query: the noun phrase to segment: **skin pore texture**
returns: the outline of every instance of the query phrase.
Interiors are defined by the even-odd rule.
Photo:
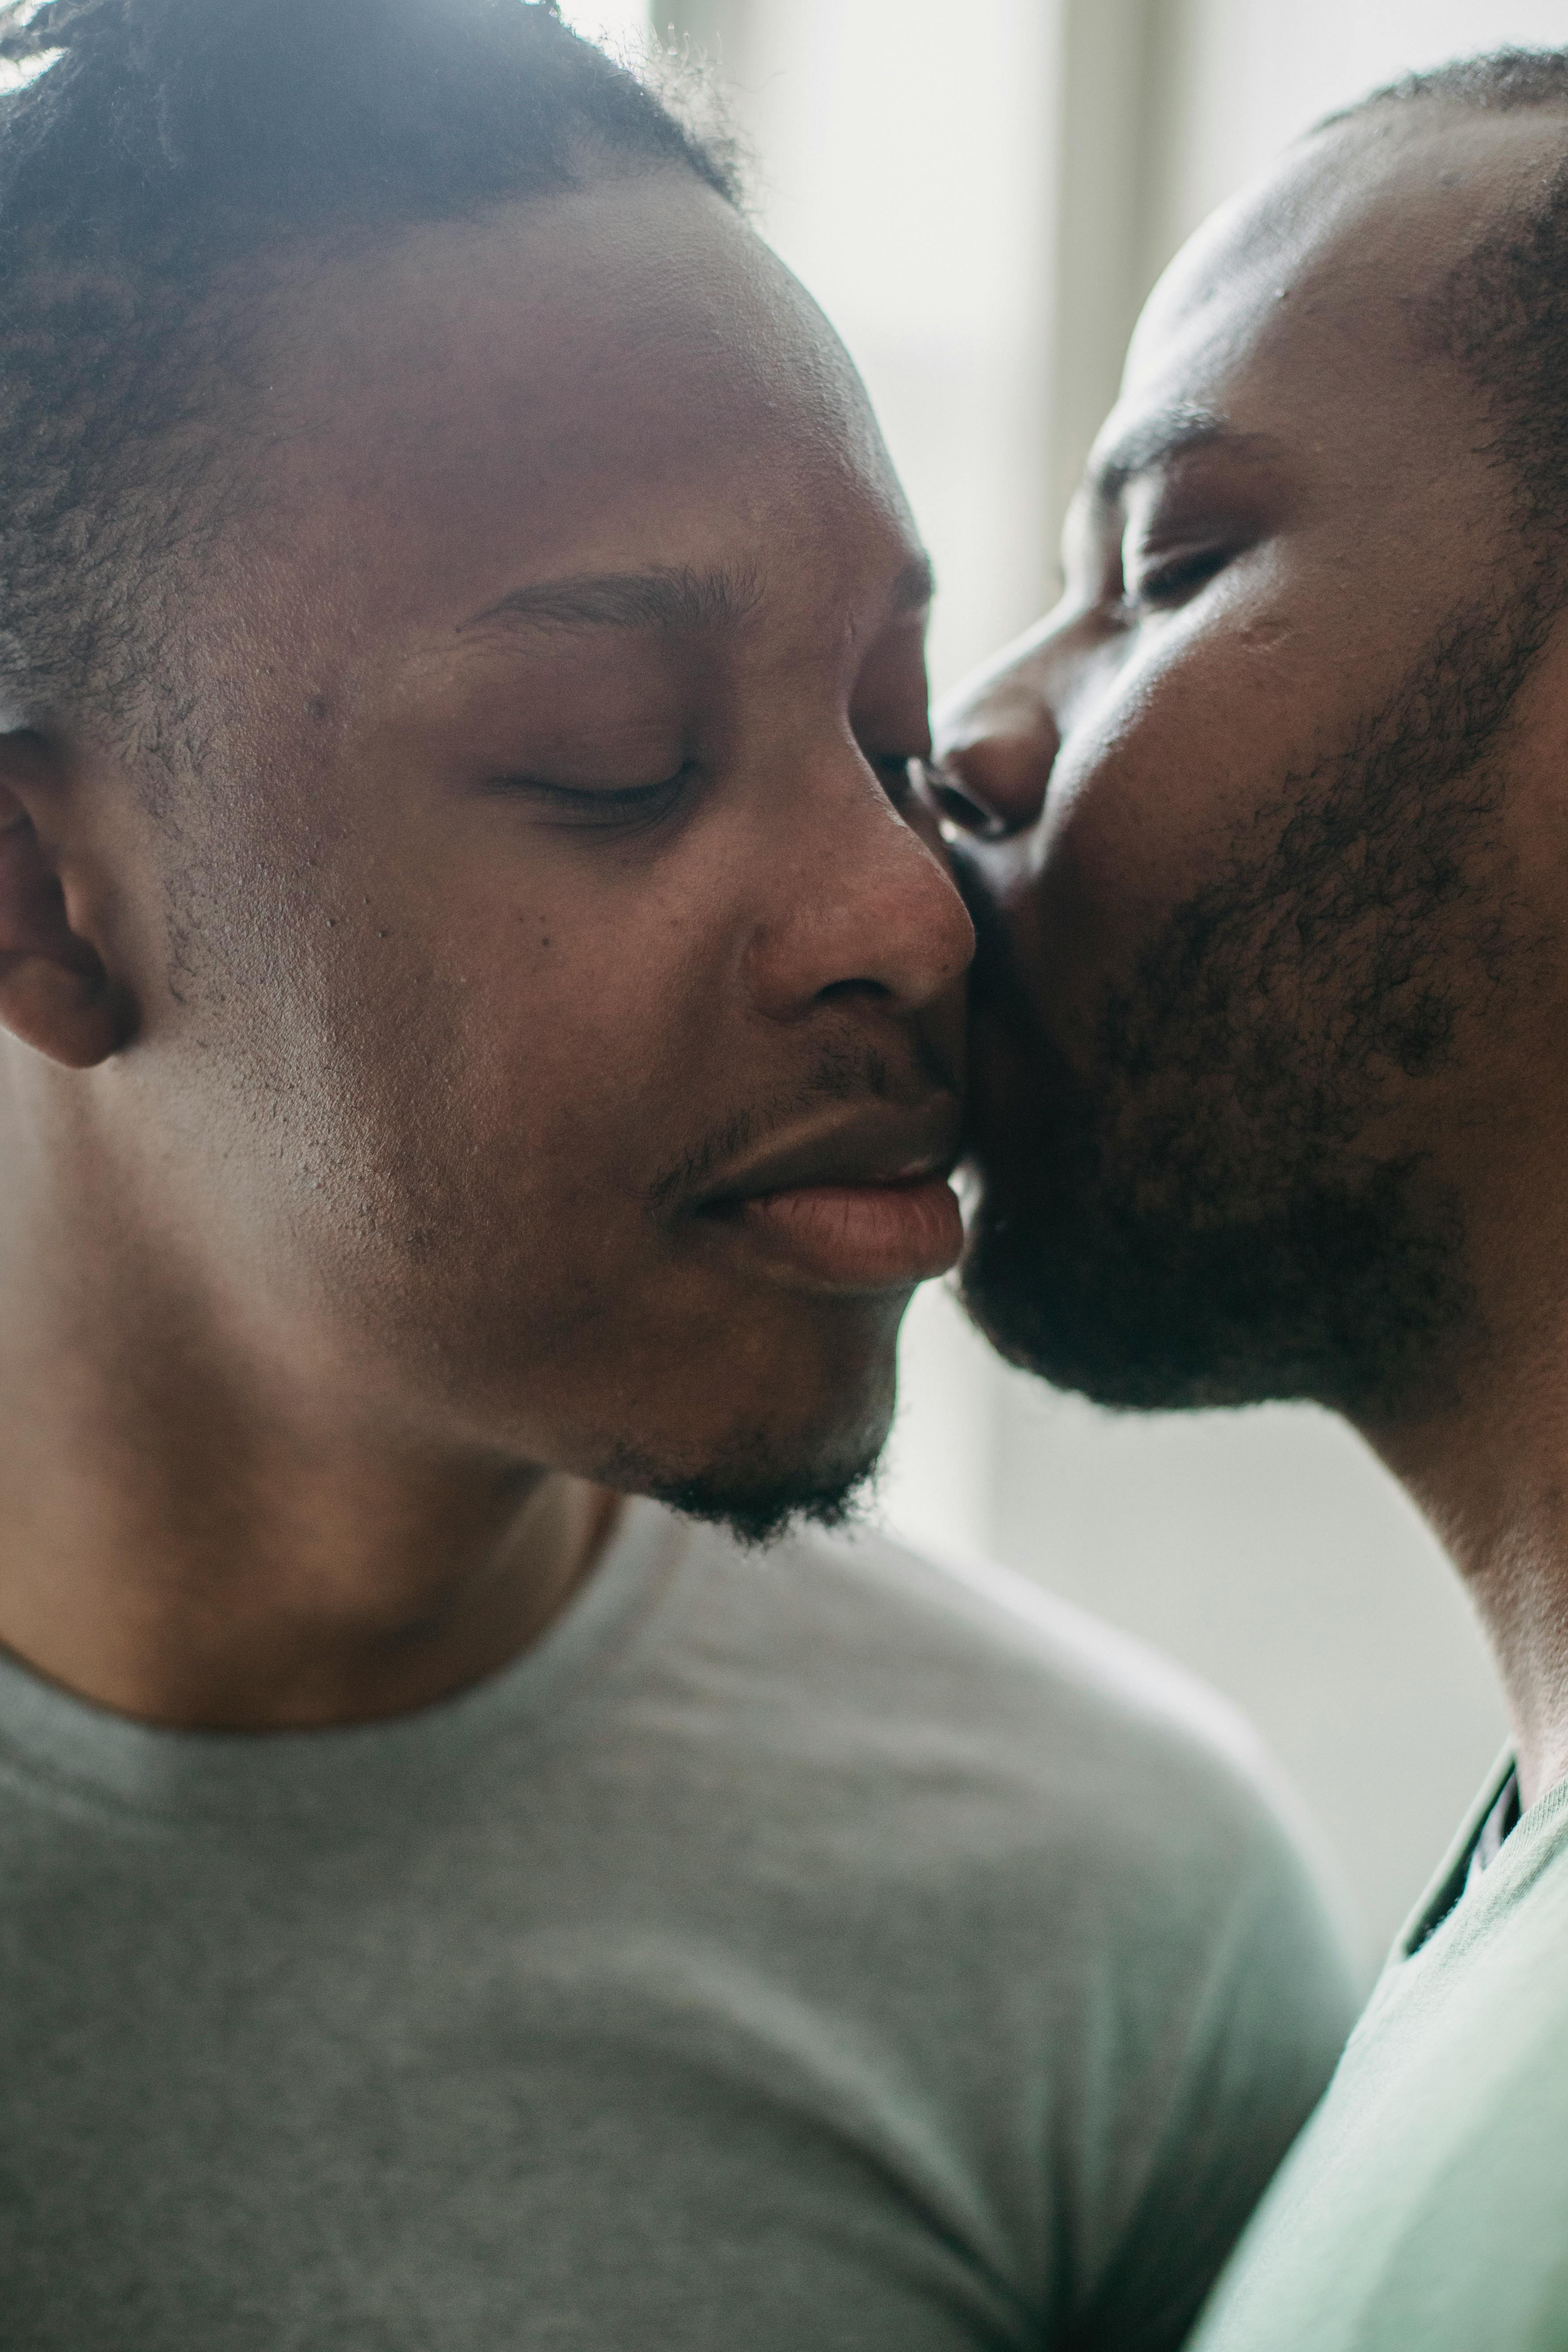
[[[258,289],[245,389],[214,414],[245,464],[245,495],[173,591],[140,706],[115,724],[23,711],[0,743],[0,1149],[2,1641],[63,1685],[146,1720],[248,1728],[366,1719],[415,1706],[499,1666],[540,1631],[591,1563],[621,1490],[658,1491],[759,1533],[794,1505],[830,1511],[879,1451],[892,1407],[894,1335],[910,1289],[958,1254],[952,1193],[970,924],[907,786],[925,735],[925,565],[853,370],[806,298],[718,197],[673,170],[413,232],[374,249],[279,258]]]
[[[1427,1511],[1470,1585],[1503,1669],[1528,1801],[1568,1771],[1568,636],[1559,617],[1559,551],[1530,535],[1486,395],[1441,332],[1449,282],[1481,237],[1550,180],[1564,123],[1541,109],[1490,116],[1426,100],[1374,110],[1316,135],[1194,238],[1152,296],[1068,530],[1062,604],[940,716],[936,786],[981,929],[973,1050],[974,1156],[984,1189],[964,1276],[971,1307],[1013,1357],[1105,1401],[1156,1407],[1311,1397],[1347,1412]]]

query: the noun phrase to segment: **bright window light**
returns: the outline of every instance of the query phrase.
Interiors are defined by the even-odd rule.
[[[629,46],[639,46],[647,40],[651,26],[647,0],[563,0],[561,12],[563,20],[575,31],[613,52]]]
[[[64,53],[61,49],[56,48],[38,52],[20,59],[0,58],[0,97],[16,91],[37,79]]]

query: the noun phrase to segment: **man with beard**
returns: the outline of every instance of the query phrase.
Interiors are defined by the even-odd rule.
[[[636,80],[521,0],[28,0],[0,19],[0,2338],[8,2352],[941,2352],[1174,2347],[1343,2040],[1347,1988],[1316,1894],[1242,1737],[1201,1694],[1042,1602],[871,1538],[748,1549],[800,1513],[839,1517],[887,1433],[898,1322],[914,1283],[952,1263],[967,916],[913,804],[910,761],[929,749],[922,640],[930,575],[856,376],[819,314],[739,217],[727,169]]]
[[[1516,1743],[1419,1908],[1319,2111],[1242,2243],[1195,2340],[1207,2352],[1542,2352],[1568,2345],[1568,54],[1507,53],[1405,82],[1323,126],[1194,238],[1152,296],[1068,530],[1064,602],[951,711],[936,783],[984,931],[976,1028],[977,1156],[985,1184],[965,1279],[973,1313],[1012,1359],[1113,1404],[1184,1407],[1310,1397],[1349,1414],[1432,1517],[1477,1599],[1506,1684]]]

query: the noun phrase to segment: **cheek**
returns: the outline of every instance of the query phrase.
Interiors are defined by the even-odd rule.
[[[1142,950],[1162,932],[1173,913],[1223,877],[1256,832],[1290,765],[1292,698],[1247,659],[1201,646],[1114,697],[1071,735],[1058,761],[1033,856],[1021,946],[1058,1033],[1084,1040],[1101,1012],[1107,987],[1133,977]]]
[[[357,990],[341,1004],[322,1078],[353,1109],[364,1151],[379,1159],[388,1185],[424,1223],[436,1215],[465,1250],[496,1246],[545,1218],[606,1219],[610,1194],[631,1184],[638,1139],[647,1134],[648,1086],[658,1061],[656,1024],[671,992],[657,984],[637,954],[610,954],[613,931],[576,931],[558,919],[521,908],[503,921],[468,927],[428,949],[388,937],[382,956],[367,955]]]
[[[353,944],[354,984],[338,1000],[359,1009],[337,1027],[326,1085],[352,1102],[361,1159],[374,1165],[385,1254],[420,1266],[433,1311],[486,1316],[502,1297],[541,1324],[584,1312],[583,1286],[631,1309],[673,1279],[660,1222],[649,1213],[651,1192],[763,1086],[749,1030],[740,1034],[728,975],[731,928],[704,906],[695,879],[595,872],[583,884],[515,873],[489,893],[471,877],[463,922],[439,917]]]

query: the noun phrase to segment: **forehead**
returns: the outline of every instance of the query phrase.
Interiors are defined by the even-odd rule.
[[[1427,101],[1387,105],[1301,142],[1267,178],[1224,206],[1178,256],[1152,296],[1134,335],[1110,439],[1144,415],[1184,406],[1233,418],[1246,428],[1340,451],[1364,468],[1426,469],[1474,443],[1473,389],[1462,391],[1454,366],[1435,363],[1422,321],[1456,265],[1508,211],[1525,207],[1568,151],[1568,122],[1541,110],[1495,116]]]
[[[721,567],[743,541],[754,553],[811,542],[818,558],[859,533],[909,540],[908,514],[854,367],[808,297],[730,208],[688,174],[661,173],[416,231],[384,251],[293,274],[277,291],[263,331],[268,500],[291,572],[342,569],[344,548],[354,550],[358,593],[438,613],[453,603],[472,609],[538,572],[622,569],[649,560]]]

